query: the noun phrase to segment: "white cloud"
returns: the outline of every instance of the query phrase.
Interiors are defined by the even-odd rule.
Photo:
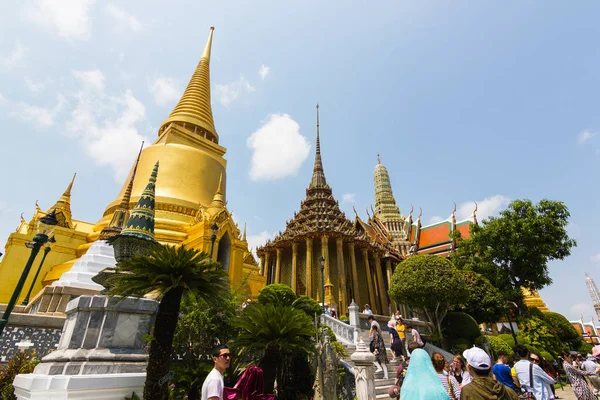
[[[249,248],[258,260],[258,257],[256,253],[256,248],[266,243],[267,240],[271,239],[275,236],[266,231],[263,231],[256,235],[247,235],[247,240]]]
[[[429,219],[429,224],[434,224],[440,222],[444,220],[444,218],[440,216],[434,216]]]
[[[163,78],[157,78],[150,86],[150,91],[153,96],[156,103],[161,106],[169,105],[173,105],[177,101],[178,101],[181,95],[181,92],[177,84],[174,79],[170,78]]]
[[[52,108],[46,108],[28,104],[24,102],[19,102],[11,105],[11,110],[9,113],[10,116],[26,121],[30,121],[39,126],[44,127],[48,127],[54,125],[57,116],[62,110],[67,101],[65,97],[61,94],[58,94],[57,99],[57,104]]]
[[[496,214],[503,209],[510,203],[510,199],[502,195],[494,195],[494,196],[486,198],[482,201],[478,201],[478,210],[477,215],[478,221],[480,221]],[[456,215],[458,220],[463,220],[469,218],[473,213],[475,206],[473,201],[463,203],[458,207]]]
[[[0,93],[0,105],[3,105],[7,103],[8,102],[6,98]]]
[[[590,140],[593,137],[599,134],[597,133],[599,132],[592,132],[587,129],[578,134],[577,139],[578,144],[583,144]]]
[[[37,0],[24,8],[24,13],[27,18],[41,26],[56,33],[60,36],[70,39],[86,40],[90,38],[91,28],[91,22],[88,13],[95,0]]]
[[[595,254],[590,257],[590,261],[594,263],[599,263],[600,261],[600,253],[597,253]]]
[[[286,114],[272,114],[264,124],[247,139],[247,145],[253,152],[249,174],[250,178],[255,181],[262,180],[275,180],[296,174],[309,153],[310,145],[306,138],[300,134],[299,124]]]
[[[255,91],[255,88],[251,85],[249,81],[242,76],[240,76],[239,80],[235,81],[225,84],[219,84],[215,85],[214,92],[217,97],[220,104],[227,107],[232,103],[238,100],[245,93],[251,93]]]
[[[356,193],[346,193],[342,195],[342,202],[347,203],[354,203],[356,202],[355,197],[356,197]]]
[[[104,82],[105,78],[103,73],[100,70],[96,69],[95,70],[81,71],[73,71],[73,76],[83,85],[83,90],[88,91],[93,91],[99,94],[103,93],[105,86]]]
[[[90,71],[73,71],[73,75],[79,84],[80,89],[76,96],[77,103],[66,125],[68,133],[81,141],[86,153],[94,159],[98,164],[110,167],[113,171],[116,180],[120,182],[127,176],[140,144],[143,140],[148,141],[138,130],[137,124],[145,121],[145,106],[135,98],[131,90],[127,90],[123,95],[115,97],[107,95],[104,91],[104,74],[98,70]]]
[[[261,78],[261,80],[265,80],[265,79],[268,75],[270,71],[270,67],[264,64],[262,64],[259,69],[258,73]]]
[[[24,78],[26,87],[32,92],[35,93],[42,92],[51,81],[50,80],[44,81],[34,81],[28,78]]]
[[[0,56],[0,71],[8,71],[13,69],[19,66],[27,53],[28,49],[23,46],[20,42],[16,42],[14,49],[8,54],[4,56]]]
[[[106,8],[107,12],[111,15],[117,24],[117,27],[121,30],[127,28],[134,32],[140,32],[142,29],[142,25],[138,19],[134,15],[129,13],[124,9],[119,7],[112,3],[109,3]]]

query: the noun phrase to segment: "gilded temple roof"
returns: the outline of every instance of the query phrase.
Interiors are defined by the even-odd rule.
[[[269,241],[262,247],[257,249],[259,253],[262,249],[289,245],[295,241],[303,240],[308,237],[320,237],[325,235],[335,238],[340,237],[348,241],[367,244],[383,249],[379,244],[372,241],[367,233],[363,230],[356,229],[355,224],[347,218],[345,214],[340,210],[338,201],[334,198],[331,187],[327,183],[324,172],[321,154],[319,130],[319,112],[317,104],[317,128],[315,162],[312,177],[306,192],[306,197],[301,203],[299,211],[294,213],[293,219],[287,222],[285,230],[277,234],[274,239]]]

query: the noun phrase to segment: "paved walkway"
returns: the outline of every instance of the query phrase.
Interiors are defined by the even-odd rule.
[[[563,386],[564,390],[560,388],[556,388],[556,394],[560,399],[571,400],[577,400],[577,398],[573,392],[570,385],[567,385]]]

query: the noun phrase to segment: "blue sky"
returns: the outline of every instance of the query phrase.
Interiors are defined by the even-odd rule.
[[[30,219],[36,199],[45,210],[60,196],[75,171],[78,175],[71,200],[74,218],[95,222],[117,194],[141,140],[154,141],[157,129],[178,100],[201,54],[211,25],[215,25],[211,70],[213,113],[221,144],[228,148],[228,205],[241,225],[246,222],[252,246],[282,229],[298,207],[310,178],[314,148],[315,103],[320,103],[323,162],[326,175],[343,210],[351,217],[353,204],[361,214],[373,201],[373,174],[378,152],[390,173],[394,194],[404,214],[413,206],[422,207],[426,223],[448,217],[456,201],[460,216],[467,217],[478,200],[482,217],[495,213],[515,198],[564,200],[573,214],[568,232],[580,243],[567,260],[550,264],[554,284],[540,292],[550,308],[576,320],[582,313],[587,321],[594,314],[584,280],[584,271],[600,282],[600,250],[596,234],[600,219],[597,178],[600,149],[600,114],[597,110],[600,81],[599,24],[600,4],[594,1],[564,2],[381,1],[374,3],[332,1],[274,2],[42,1],[3,2],[0,6],[0,123],[3,129],[0,162],[3,178],[0,194],[0,246],[18,224],[21,211]]]

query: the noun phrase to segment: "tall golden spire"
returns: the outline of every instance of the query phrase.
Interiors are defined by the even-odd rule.
[[[317,103],[316,108],[316,152],[312,178],[309,188],[310,189],[326,187],[327,185],[326,179],[324,173],[321,156],[320,145],[319,119],[319,106]]]
[[[130,217],[129,206],[133,186],[140,158],[143,148],[144,142],[142,142],[133,170],[131,177],[120,204],[114,212],[110,223],[101,231],[99,239],[104,240],[119,234]]]
[[[62,195],[56,203],[47,211],[49,212],[52,210],[56,210],[57,213],[58,225],[63,227],[72,228],[72,215],[70,205],[71,192],[76,176],[76,172],[72,178],[68,186]]]
[[[210,59],[211,49],[214,27],[211,27],[207,43],[200,60],[191,79],[180,100],[170,115],[163,123],[159,131],[159,135],[171,123],[176,123],[197,134],[212,139],[218,144],[218,135],[214,126],[214,122],[211,105],[210,84]]]

